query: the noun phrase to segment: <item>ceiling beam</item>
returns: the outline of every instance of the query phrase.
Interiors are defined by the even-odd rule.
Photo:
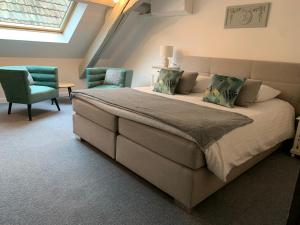
[[[88,3],[96,4],[107,5],[105,6],[113,7],[115,4],[113,0],[73,0],[76,2],[80,2],[90,4]]]

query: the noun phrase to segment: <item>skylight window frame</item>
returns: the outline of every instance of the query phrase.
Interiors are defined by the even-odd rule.
[[[5,22],[1,22],[0,20],[0,28],[5,28],[16,29],[34,31],[42,31],[46,32],[63,33],[74,11],[77,4],[77,2],[75,2],[72,0],[71,0],[70,4],[65,15],[61,24],[60,28],[56,28],[39,26],[23,24],[11,23]]]

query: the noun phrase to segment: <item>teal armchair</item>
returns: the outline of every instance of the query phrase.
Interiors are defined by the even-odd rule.
[[[59,96],[58,85],[58,75],[56,67],[36,66],[8,66],[4,67],[0,67],[0,82],[4,91],[8,104],[9,102],[8,114],[11,114],[12,103],[27,104],[28,112],[28,116],[30,121],[32,120],[31,105],[38,102],[46,100],[52,100],[56,105],[58,110],[60,111],[59,105],[57,101],[57,97]]]
[[[97,67],[93,68],[87,68],[85,71],[86,76],[87,88],[102,88],[100,89],[109,88],[116,88],[131,87],[133,72],[134,71],[122,68]]]

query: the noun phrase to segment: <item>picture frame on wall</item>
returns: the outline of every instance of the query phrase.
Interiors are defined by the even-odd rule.
[[[227,7],[226,12],[225,24],[224,27],[227,28],[249,28],[262,27],[266,27],[268,23],[269,13],[270,13],[271,3],[267,2],[268,3],[261,3],[253,4],[241,5],[231,6]]]

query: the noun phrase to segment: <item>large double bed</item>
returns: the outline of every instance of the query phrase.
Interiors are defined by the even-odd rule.
[[[78,92],[74,94],[73,102],[74,112],[73,118],[74,128],[74,133],[120,163],[173,197],[178,204],[190,209],[266,157],[274,151],[286,140],[293,137],[295,116],[300,113],[300,64],[229,59],[194,57],[186,57],[179,63],[185,71],[195,71],[202,74],[216,74],[237,75],[249,78],[262,80],[266,84],[281,91],[280,97],[265,102],[257,103],[249,107],[240,107],[228,108],[202,101],[203,93],[192,93],[188,95],[168,95],[156,93],[149,87],[135,88],[135,92],[181,101],[183,106],[187,102],[195,105],[218,110],[225,113],[230,112],[249,118],[252,122],[231,130],[206,147],[200,146],[194,141],[175,127],[133,111],[101,101],[94,96]],[[140,107],[144,105],[141,100]]]

